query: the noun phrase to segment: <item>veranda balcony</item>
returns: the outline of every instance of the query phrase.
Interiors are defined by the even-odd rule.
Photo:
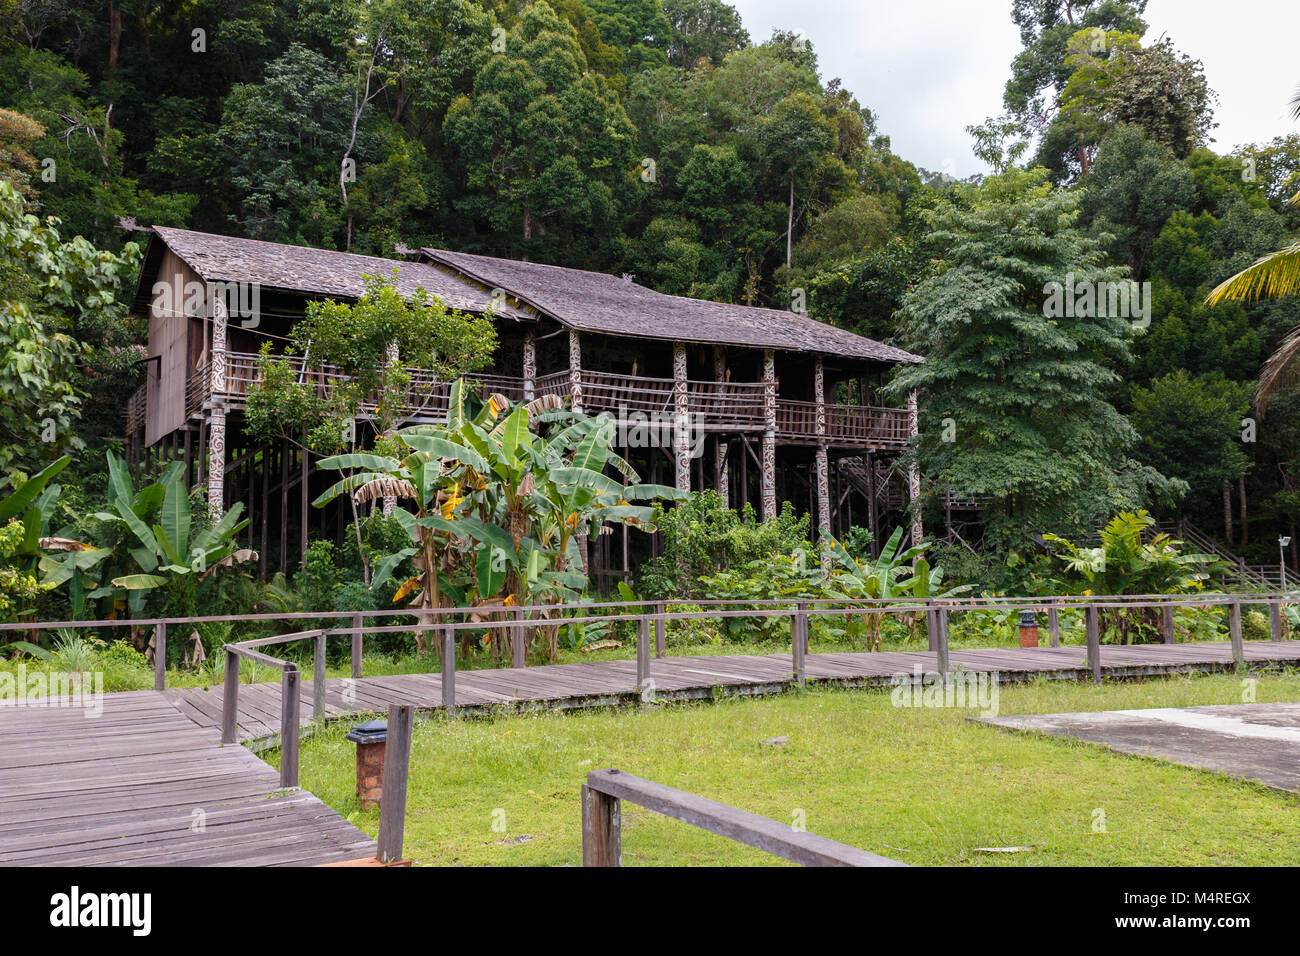
[[[407,368],[411,381],[402,414],[412,423],[444,422],[447,418],[451,381],[438,379],[426,369]],[[224,398],[228,410],[246,407],[248,393],[253,385],[260,380],[258,365],[259,356],[254,353],[227,352],[225,389],[218,397]],[[285,359],[300,382],[313,385],[319,397],[328,397],[335,387],[349,378],[340,369],[328,365],[304,367],[302,357],[290,356]],[[524,380],[520,377],[476,373],[464,377],[481,394],[499,393],[513,401],[520,401],[524,396]],[[211,390],[211,365],[205,365],[190,374],[186,392],[186,411],[191,415],[199,413]],[[376,406],[368,402],[362,405],[362,412],[372,412]]]
[[[778,397],[775,404],[775,428],[778,444],[814,446],[822,441],[834,448],[901,448],[909,439],[909,417],[907,409],[865,405],[825,404],[824,431],[819,434],[817,403]],[[584,369],[578,373],[582,409],[589,414],[608,414],[620,420],[643,416],[669,421],[676,413],[675,380]],[[687,380],[687,410],[695,427],[717,432],[763,432],[766,426],[763,382]],[[445,422],[451,384],[422,369],[408,368],[412,381],[404,414],[413,422]],[[257,353],[228,352],[225,389],[219,396],[230,410],[244,408],[250,388],[259,378]],[[524,400],[526,389],[524,377],[477,373],[465,377],[479,394],[499,393],[514,401]],[[333,367],[304,367],[301,357],[289,357],[290,368],[304,382],[311,383],[322,398],[347,376]],[[206,365],[190,373],[186,391],[186,411],[189,416],[199,415],[210,394],[211,368]],[[537,377],[533,394],[570,398],[574,380],[569,369]],[[143,423],[146,412],[143,386],[128,402],[128,429]],[[375,406],[367,404],[362,411],[371,412]]]

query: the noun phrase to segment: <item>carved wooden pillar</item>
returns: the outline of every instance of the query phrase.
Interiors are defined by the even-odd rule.
[[[388,364],[392,364],[398,361],[400,357],[399,346],[395,343],[389,343],[386,349],[385,357]],[[385,496],[382,500],[382,514],[386,517],[390,517],[393,513],[395,506],[396,500],[395,496]]]
[[[213,306],[213,327],[208,398],[208,437],[207,493],[209,508],[214,514],[224,511],[226,418],[225,408],[227,381],[227,314],[223,296],[210,296]]]
[[[763,518],[773,517],[777,514],[775,479],[776,409],[776,389],[774,351],[766,348],[763,352],[763,387],[765,428],[762,440],[761,473],[760,477],[761,499],[761,512]]]
[[[675,468],[675,487],[681,492],[691,492],[690,459],[690,433],[691,427],[688,388],[688,365],[686,344],[677,341],[673,345],[673,364],[674,380],[673,395],[674,411],[673,434],[673,453]]]
[[[724,507],[729,507],[729,464],[728,460],[729,444],[716,432],[712,439],[715,468],[715,487]],[[714,379],[719,382],[726,382],[726,346],[716,344],[713,348],[713,365]]]
[[[524,402],[531,402],[535,397],[535,392],[537,373],[536,342],[536,330],[529,327],[525,332],[523,344],[522,373]]]
[[[914,456],[908,468],[909,498],[913,510],[912,521],[912,533],[913,545],[918,545],[922,542],[923,534],[921,508],[919,500],[921,495],[921,477],[916,459]],[[919,422],[917,392],[913,391],[908,396],[908,415],[909,439],[915,439],[919,432]],[[915,445],[913,441],[913,454],[915,457]]]
[[[579,333],[575,330],[570,330],[568,334],[569,350],[571,407],[576,412],[582,412],[581,342]],[[589,534],[585,531],[576,537],[583,573],[589,574]]]
[[[579,333],[575,330],[570,330],[568,335],[569,345],[570,373],[570,386],[571,404],[574,411],[582,412],[581,344]]]
[[[819,355],[815,357],[814,380],[814,397],[816,405],[816,425],[817,445],[815,455],[816,487],[818,517],[819,543],[826,542],[832,537],[831,528],[828,455],[826,435],[827,431],[823,356]],[[824,570],[830,571],[830,552],[823,549],[821,561]]]

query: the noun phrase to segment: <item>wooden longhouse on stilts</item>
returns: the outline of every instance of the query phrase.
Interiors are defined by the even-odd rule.
[[[243,413],[249,388],[257,378],[257,350],[269,340],[277,353],[312,300],[353,301],[363,293],[363,275],[392,276],[399,292],[423,287],[450,307],[493,316],[499,342],[493,367],[466,377],[475,386],[519,401],[547,393],[562,396],[587,414],[608,414],[618,423],[617,444],[644,478],[689,490],[714,488],[732,509],[751,504],[761,516],[775,515],[782,500],[812,516],[815,534],[839,536],[855,525],[871,527],[878,541],[892,524],[910,521],[919,540],[919,511],[907,507],[919,492],[920,476],[897,468],[900,453],[917,429],[916,408],[889,407],[879,396],[892,366],[921,357],[791,312],[664,295],[622,276],[424,248],[413,259],[393,260],[154,226],[132,309],[149,320],[147,381],[127,402],[127,460],[146,470],[170,459],[183,460],[191,487],[203,485],[213,507],[244,501],[250,518],[248,545],[260,553],[262,574],[293,570],[312,536],[340,541],[349,518],[339,507],[309,507],[331,476],[316,474],[303,450],[288,442],[261,443],[246,432]],[[624,577],[650,546],[620,528],[620,534],[598,534],[590,546],[589,568],[598,583]],[[412,421],[436,421],[445,416],[449,384],[412,369]],[[340,373],[311,362],[293,358],[297,372],[325,393]]]

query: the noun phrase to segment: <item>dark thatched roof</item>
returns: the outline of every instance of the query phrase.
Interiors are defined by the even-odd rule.
[[[364,292],[363,274],[390,278],[395,267],[399,270],[393,288],[409,296],[420,286],[450,307],[464,311],[485,312],[494,304],[490,296],[471,283],[425,263],[381,258],[256,240],[231,237],[155,225],[144,263],[134,305],[139,311],[147,310],[161,255],[161,241],[206,281],[257,283],[265,289],[280,289],[315,297],[354,300]],[[532,318],[523,311],[500,302],[495,311],[499,315],[520,319]]]
[[[709,344],[722,344],[826,354],[889,363],[924,361],[921,357],[789,311],[729,304],[663,294],[626,279],[603,273],[425,248],[420,251],[429,258],[489,287],[499,288],[572,329],[597,333]]]

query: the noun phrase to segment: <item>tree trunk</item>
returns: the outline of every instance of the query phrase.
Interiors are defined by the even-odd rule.
[[[790,188],[788,210],[787,243],[787,252],[786,265],[788,269],[791,265],[792,257],[793,208],[794,200],[794,181],[792,174]]]
[[[1231,494],[1231,487],[1229,482],[1225,480],[1222,484],[1223,505],[1225,524],[1225,542],[1230,548],[1233,540],[1233,524]]]
[[[109,3],[109,38],[108,71],[111,75],[116,73],[118,64],[121,32],[121,12],[115,3]]]
[[[1244,549],[1248,542],[1249,537],[1248,522],[1248,516],[1245,475],[1239,477],[1238,481],[1239,499],[1240,539],[1240,546]]]

